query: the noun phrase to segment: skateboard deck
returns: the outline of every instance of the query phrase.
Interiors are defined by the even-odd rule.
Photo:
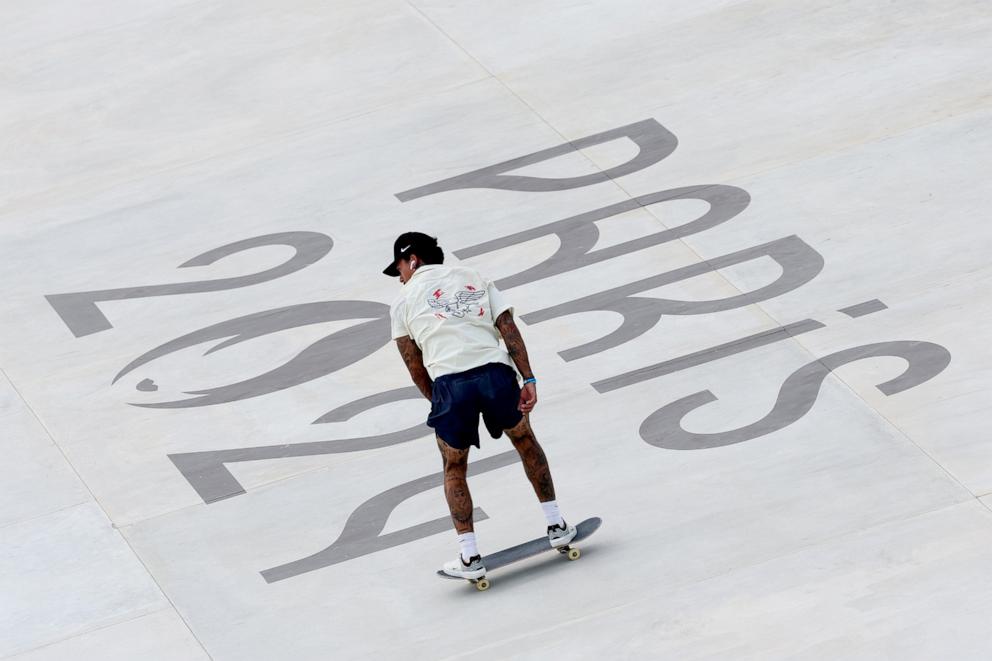
[[[592,517],[581,522],[576,526],[577,534],[568,545],[556,549],[551,546],[550,542],[546,536],[522,543],[493,553],[482,558],[487,573],[518,561],[549,551],[555,550],[562,554],[567,556],[569,560],[577,560],[580,556],[580,551],[574,544],[592,535],[601,525],[602,519],[598,517]],[[437,575],[443,578],[457,580],[467,580],[475,585],[478,590],[487,590],[490,585],[489,579],[484,576],[477,579],[466,579],[445,574],[442,570],[438,570]]]

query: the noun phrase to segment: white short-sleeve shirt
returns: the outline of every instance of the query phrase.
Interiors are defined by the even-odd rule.
[[[428,374],[433,380],[442,375],[460,372],[492,362],[514,365],[508,353],[500,343],[501,336],[495,325],[496,318],[503,312],[513,308],[491,281],[470,267],[429,264],[418,268],[403,287],[400,295],[392,302],[390,313],[393,340],[407,335],[420,347]]]

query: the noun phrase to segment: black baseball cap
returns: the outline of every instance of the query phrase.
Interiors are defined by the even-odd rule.
[[[400,274],[396,266],[397,261],[414,253],[418,253],[422,255],[431,251],[438,246],[437,239],[423,233],[410,231],[402,234],[394,241],[393,256],[393,261],[382,271],[385,275],[397,278]]]

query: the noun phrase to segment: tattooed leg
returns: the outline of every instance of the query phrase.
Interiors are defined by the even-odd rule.
[[[549,466],[543,450],[539,444],[529,423],[529,416],[525,413],[520,422],[512,429],[504,430],[507,435],[520,455],[527,476],[531,483],[540,502],[555,500],[555,491]]]
[[[445,494],[454,526],[458,534],[462,534],[474,531],[473,518],[473,505],[466,477],[469,449],[459,450],[450,446],[437,436],[437,442],[443,461]]]

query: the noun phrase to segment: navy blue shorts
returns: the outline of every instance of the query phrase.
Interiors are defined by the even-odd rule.
[[[443,375],[434,380],[431,411],[426,424],[433,428],[439,437],[449,445],[458,449],[466,449],[471,445],[480,446],[478,430],[480,412],[487,429],[493,439],[499,438],[503,430],[512,428],[518,424],[523,415],[517,408],[519,402],[520,390],[515,370],[508,365],[501,363],[489,363],[463,372]]]

